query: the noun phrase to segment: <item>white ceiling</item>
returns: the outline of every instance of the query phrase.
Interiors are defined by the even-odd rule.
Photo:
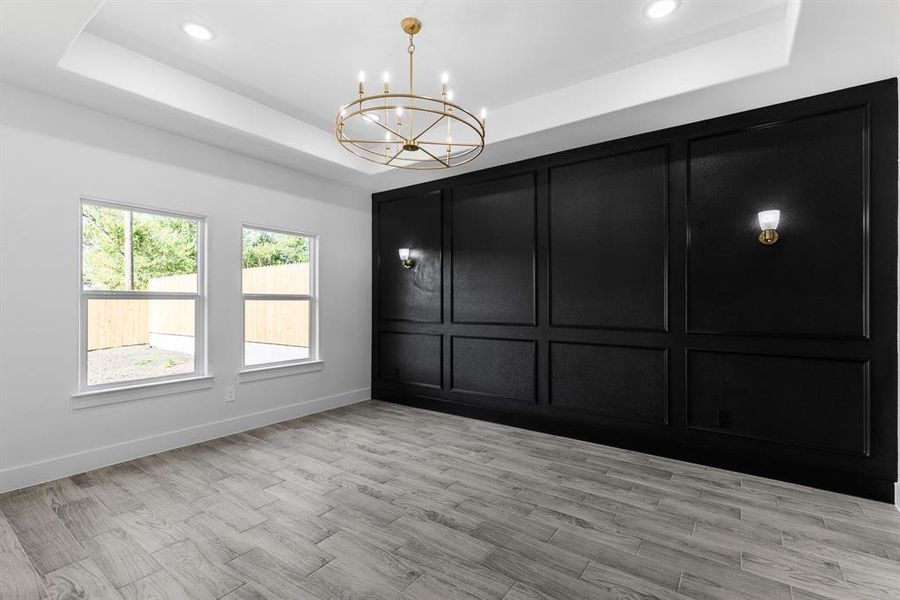
[[[740,2],[694,2],[690,0],[665,23],[644,19],[639,1],[603,2],[294,2],[250,2],[106,3],[86,26],[88,32],[258,101],[331,132],[338,107],[355,98],[358,70],[367,71],[371,91],[380,89],[381,73],[389,70],[396,86],[405,81],[408,39],[400,28],[401,17],[412,15],[423,21],[423,31],[415,38],[418,88],[427,95],[439,96],[441,72],[449,71],[457,101],[494,109],[610,73],[657,57],[784,19],[786,0],[747,0]],[[210,27],[217,35],[211,42],[198,42],[183,35],[177,24],[189,19]]]
[[[375,191],[458,172],[412,173],[372,165],[347,153],[333,139],[332,126],[337,107],[355,97],[357,71],[366,70],[371,86],[380,86],[380,72],[389,69],[396,83],[405,77],[406,42],[398,21],[407,14],[419,17],[425,25],[416,42],[417,91],[438,94],[440,73],[447,69],[458,101],[472,110],[488,107],[487,146],[483,157],[465,168],[479,168],[898,75],[900,68],[900,5],[899,1],[683,0],[681,8],[668,18],[653,22],[642,17],[642,0],[590,2],[517,1],[321,2],[170,2],[154,1],[104,2],[78,1],[0,2],[0,79],[276,163]],[[186,38],[177,27],[185,19],[204,23],[217,33],[207,44]]]

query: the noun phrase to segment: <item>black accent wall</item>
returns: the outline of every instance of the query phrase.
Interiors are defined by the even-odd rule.
[[[897,474],[897,81],[893,79],[854,88],[373,195],[373,397],[501,422],[890,501]],[[771,247],[758,243],[757,212],[771,208],[781,209],[780,240]],[[396,254],[399,247],[411,248],[415,266],[404,270]]]

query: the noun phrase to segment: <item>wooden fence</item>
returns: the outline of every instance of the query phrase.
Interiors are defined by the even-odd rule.
[[[186,336],[193,336],[195,332],[195,304],[193,300],[147,300],[148,320],[148,329],[150,334],[164,334]],[[147,291],[168,292],[191,292],[196,291],[196,282],[197,278],[195,274],[187,274],[149,279]]]
[[[93,300],[88,301],[88,350],[140,344],[147,344],[149,339],[148,312],[147,300]]]
[[[247,268],[242,270],[243,290],[246,293],[290,294],[303,295],[308,295],[310,280],[308,263],[299,263],[297,264],[281,265]]]
[[[150,333],[193,337],[195,329],[193,300],[114,300],[91,300],[88,305],[88,350],[149,344]],[[307,302],[265,301],[247,301],[245,311],[245,340],[251,342],[309,347],[309,307]],[[309,264],[302,263],[243,269],[242,277],[245,293],[280,293],[307,294],[309,289]],[[196,275],[178,275],[151,279],[147,288],[151,291],[194,291]]]
[[[245,341],[252,342],[309,347],[309,303],[305,301],[266,301],[248,300],[245,304]],[[243,289],[245,293],[292,294],[308,294],[310,274],[308,263],[268,266],[242,269]]]

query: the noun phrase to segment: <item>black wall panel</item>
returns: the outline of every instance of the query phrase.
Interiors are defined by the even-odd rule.
[[[731,353],[687,350],[687,423],[689,427],[760,440],[862,455],[868,454],[869,382],[867,361]]]
[[[689,179],[688,327],[692,331],[786,335],[837,336],[867,336],[867,251],[868,247],[867,108],[862,106],[691,140],[689,144]],[[758,243],[757,212],[771,208],[781,209],[780,241],[771,247]]]
[[[439,190],[381,203],[378,207],[378,254],[380,281],[378,298],[381,318],[389,320],[428,322],[440,322],[442,293],[441,275],[441,195]],[[416,268],[409,270],[402,267],[398,253],[399,248],[412,248],[411,256],[416,262]]]
[[[454,322],[469,323],[535,324],[535,208],[534,175],[527,174],[460,188],[454,191],[451,207],[452,217],[452,309]]]
[[[551,325],[557,326],[600,327],[614,329],[664,330],[666,326],[667,184],[667,152],[665,147],[657,147],[549,169],[550,274]],[[613,255],[619,260],[608,260]]]
[[[435,388],[440,388],[442,383],[442,353],[441,336],[398,332],[381,332],[379,336],[379,360],[378,375],[381,380]]]
[[[452,337],[451,367],[452,377],[452,391],[482,395],[496,399],[509,400],[533,404],[536,397],[535,391],[536,375],[536,350],[534,341],[475,338],[465,337]]]
[[[898,141],[897,80],[889,80],[373,195],[373,397],[421,406],[876,498],[891,499],[897,475],[897,220]],[[771,207],[781,210],[780,240],[770,247],[758,243],[757,212]],[[418,258],[415,268],[403,271],[395,254],[398,247],[410,247]]]
[[[663,349],[564,343],[552,342],[550,346],[550,405],[558,408],[575,410],[650,423],[664,424],[667,419],[667,351]]]

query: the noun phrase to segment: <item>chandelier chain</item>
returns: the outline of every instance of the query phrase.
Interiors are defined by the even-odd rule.
[[[415,47],[414,40],[414,34],[410,33],[409,36],[409,45],[407,50],[409,55],[409,94],[414,95],[413,72],[413,63]],[[409,124],[409,138],[413,139],[413,124],[415,111],[410,109],[408,118]]]

